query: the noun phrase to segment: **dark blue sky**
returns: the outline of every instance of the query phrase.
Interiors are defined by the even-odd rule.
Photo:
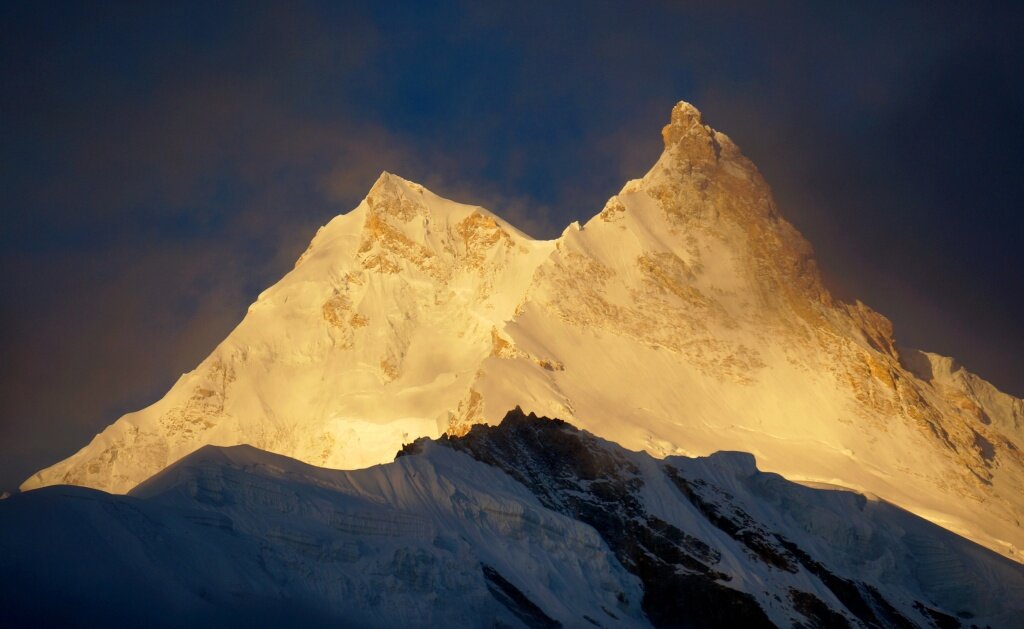
[[[780,209],[813,243],[832,289],[845,299],[859,298],[891,318],[902,343],[951,355],[1010,392],[1024,395],[1024,247],[1024,46],[1024,12],[1012,3],[771,3],[567,2],[467,3],[95,3],[11,2],[0,7],[0,265],[6,285],[0,304],[0,488],[13,486],[34,470],[71,453],[119,414],[150,403],[205,356],[239,320],[258,292],[286,272],[320,224],[355,205],[383,169],[423,183],[445,197],[483,204],[537,236],[555,236],[569,221],[589,218],[628,179],[642,175],[660,151],[660,130],[676,100],[689,100],[743,148],[773,184]]]

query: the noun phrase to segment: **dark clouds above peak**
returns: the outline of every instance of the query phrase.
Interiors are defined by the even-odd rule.
[[[709,123],[730,135],[767,176],[782,211],[814,244],[831,285],[845,298],[858,297],[893,319],[902,342],[951,355],[1007,390],[1024,395],[1024,335],[1019,314],[1024,306],[1024,212],[1024,46],[1024,11],[1009,3],[764,3],[583,2],[231,3],[39,3],[7,3],[0,11],[0,120],[0,262],[7,284],[0,306],[3,352],[0,392],[0,489],[73,451],[120,413],[151,402],[223,338],[259,292],[287,270],[320,224],[355,205],[383,169],[423,183],[442,195],[487,206],[537,236],[555,236],[567,222],[589,218],[626,179],[642,175],[660,151],[660,128],[680,98],[696,103]]]

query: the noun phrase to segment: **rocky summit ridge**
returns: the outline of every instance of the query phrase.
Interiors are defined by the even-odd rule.
[[[766,181],[728,136],[709,127],[692,104],[678,103],[662,133],[665,149],[647,175],[628,182],[593,218],[550,241],[534,240],[484,208],[454,203],[395,175],[383,173],[359,206],[322,227],[292,271],[259,296],[237,328],[194,371],[184,375],[159,402],[117,420],[75,455],[30,477],[21,488],[74,483],[122,494],[200,446],[247,444],[325,467],[352,469],[389,461],[398,448],[418,437],[465,434],[476,423],[494,424],[512,407],[558,417],[622,446],[661,457],[739,450],[754,454],[760,467],[804,483],[836,485],[881,497],[1020,562],[1024,546],[1024,404],[941,356],[899,347],[889,321],[860,302],[842,303],[823,286],[810,244],[779,213]]]

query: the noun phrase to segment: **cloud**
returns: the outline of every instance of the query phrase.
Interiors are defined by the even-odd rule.
[[[247,300],[241,289],[246,271],[227,251],[177,244],[156,248],[145,244],[91,255],[35,256],[3,259],[4,274],[12,280],[9,294],[18,298],[18,304],[3,309],[5,359],[0,367],[0,395],[4,420],[0,425],[0,441],[13,445],[0,466],[4,481],[11,486],[38,466],[40,452],[54,461],[75,451],[116,414],[146,405],[181,373],[193,367],[239,321]]]

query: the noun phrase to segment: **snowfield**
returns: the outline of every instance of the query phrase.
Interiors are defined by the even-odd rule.
[[[17,495],[0,503],[0,606],[7,626],[58,624],[176,626],[187,624],[392,627],[765,626],[1018,626],[1024,607],[1024,568],[883,501],[844,491],[808,488],[758,470],[751,455],[727,451],[704,458],[655,458],[600,440],[564,422],[526,415],[516,410],[496,428],[476,426],[466,436],[409,444],[394,462],[356,471],[329,470],[246,446],[201,448],[124,496],[63,485]]]

